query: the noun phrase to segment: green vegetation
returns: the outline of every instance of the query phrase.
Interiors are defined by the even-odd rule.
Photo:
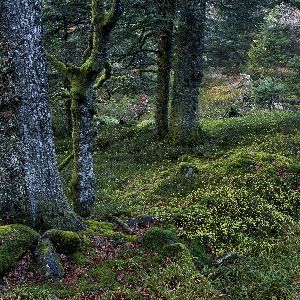
[[[37,225],[38,233],[23,225],[0,226],[0,300],[23,299],[186,300],[300,300],[300,151],[299,18],[298,1],[249,0],[193,1],[82,0],[79,6],[76,0],[60,1],[46,0],[45,4],[46,46],[49,60],[56,71],[49,69],[55,139],[59,169],[65,193],[69,198],[70,205],[81,217],[74,221],[78,226],[76,232],[48,228]],[[59,224],[61,208],[59,201],[49,208],[49,198],[39,201],[39,214],[48,211],[46,222]],[[7,164],[7,182],[13,175],[10,158]],[[11,117],[10,111],[0,110],[0,116]],[[16,199],[28,211],[26,200]],[[9,222],[11,216],[1,217],[2,223]]]
[[[300,254],[299,236],[300,120],[299,113],[260,112],[236,118],[202,120],[200,124],[203,132],[203,142],[190,149],[172,146],[166,141],[158,143],[155,139],[155,127],[151,121],[144,121],[136,126],[124,127],[114,123],[102,124],[97,140],[99,147],[95,155],[95,169],[98,179],[98,196],[93,218],[105,220],[114,214],[125,220],[142,215],[154,215],[161,224],[145,233],[140,239],[123,233],[112,222],[86,221],[88,228],[79,234],[87,243],[81,251],[71,255],[71,259],[77,268],[85,268],[83,274],[72,281],[65,280],[61,283],[26,286],[10,291],[6,295],[32,295],[32,300],[46,295],[75,299],[81,295],[103,295],[104,299],[117,299],[122,296],[126,299],[144,299],[148,294],[157,299],[297,299],[299,294]],[[115,256],[98,261],[99,251],[95,244],[118,250]],[[68,170],[63,170],[64,177],[68,177]],[[68,147],[64,143],[60,141],[63,149]]]
[[[60,253],[73,253],[79,250],[81,246],[81,240],[79,234],[75,233],[76,232],[57,230],[53,229],[46,232],[43,236],[47,238],[52,242],[55,247],[56,250]]]
[[[23,256],[37,244],[39,238],[39,234],[35,231],[28,227],[23,225],[15,224],[17,225],[12,225],[0,226],[0,274],[2,275],[16,265],[19,260]]]

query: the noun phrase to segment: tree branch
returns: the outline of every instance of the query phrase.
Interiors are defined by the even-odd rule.
[[[110,64],[108,63],[107,63],[100,77],[97,79],[95,84],[93,88],[96,90],[100,89],[106,81],[110,79],[112,75],[112,68]]]
[[[101,0],[92,0],[92,22],[91,27],[93,32],[92,41],[92,46],[90,50],[90,55],[81,68],[84,72],[91,73],[99,73],[102,69],[101,62],[104,61],[107,55],[107,45],[109,38],[109,36],[117,21],[121,13],[121,0],[114,0],[111,8],[109,12],[105,14],[101,14],[102,8],[101,6],[102,2]],[[89,48],[86,50],[89,51]]]
[[[61,171],[71,162],[74,157],[74,151],[72,150],[63,160],[59,165],[58,168],[59,171]]]
[[[55,55],[52,55],[47,52],[46,51],[46,56],[48,60],[54,68],[62,74],[68,77],[69,74],[67,65],[65,64],[54,56]]]

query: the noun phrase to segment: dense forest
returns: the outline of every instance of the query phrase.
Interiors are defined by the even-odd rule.
[[[211,299],[246,300],[300,300],[300,0],[97,0],[0,0],[0,300],[25,299],[184,300]]]

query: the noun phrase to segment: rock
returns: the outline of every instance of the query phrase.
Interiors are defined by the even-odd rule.
[[[55,251],[54,247],[50,240],[47,238],[42,238],[39,243],[36,249],[35,254],[37,265],[40,273],[43,277],[43,278],[47,280],[50,279],[59,279],[63,278],[64,272],[64,270],[60,260],[60,258]]]
[[[0,275],[2,275],[8,271],[16,265],[19,260],[25,255],[28,250],[33,249],[37,245],[40,235],[35,231],[29,227],[24,225],[16,224],[11,225],[0,226]]]
[[[131,228],[140,227],[149,227],[150,224],[152,224],[156,223],[156,219],[152,216],[141,216],[129,220],[128,222],[128,226]]]
[[[189,167],[185,175],[187,177],[191,177],[194,173],[194,169],[190,167],[190,169]]]
[[[44,237],[49,239],[53,244],[56,250],[60,253],[70,254],[74,253],[79,250],[80,250],[81,244],[81,240],[80,236],[76,233],[71,231],[67,231],[52,229],[53,230],[46,231],[43,236]]]
[[[197,166],[193,163],[185,162],[181,162],[179,165],[179,169],[180,173],[186,176],[187,177],[193,177],[191,176],[195,175],[199,174],[199,170]]]

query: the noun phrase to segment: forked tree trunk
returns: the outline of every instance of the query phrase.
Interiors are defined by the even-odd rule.
[[[172,63],[173,37],[173,28],[174,26],[173,21],[175,9],[175,5],[173,1],[165,0],[160,3],[160,9],[162,12],[162,16],[161,27],[159,32],[158,41],[158,75],[157,79],[158,83],[158,94],[156,106],[156,128],[157,134],[159,139],[166,137],[168,133],[168,123],[170,88],[170,78]]]
[[[177,31],[176,40],[173,95],[170,117],[170,134],[174,143],[188,144],[194,142],[198,134],[198,126],[197,122],[198,116],[198,106],[199,88],[202,77],[203,61],[204,36],[205,26],[205,16],[206,0],[181,0],[180,3],[179,23]]]
[[[110,34],[114,27],[121,13],[121,0],[113,0],[110,11],[103,12],[103,0],[92,0],[92,20],[91,25],[92,33],[89,46],[84,53],[84,63],[80,66],[70,66],[63,63],[52,55],[48,55],[49,60],[55,68],[69,80],[71,87],[71,104],[72,126],[72,134],[74,158],[74,167],[72,177],[69,188],[70,192],[70,196],[74,204],[75,209],[78,214],[85,217],[90,215],[95,199],[95,178],[93,168],[93,150],[94,132],[92,124],[93,120],[93,109],[95,96],[94,89],[94,85],[97,84],[97,79],[103,70],[107,62],[108,50]]]
[[[2,222],[11,222],[24,223],[39,229],[58,228],[63,229],[76,230],[83,227],[80,219],[71,209],[64,195],[57,168],[55,155],[45,68],[44,51],[42,43],[41,0],[0,0],[0,136],[0,218]]]

